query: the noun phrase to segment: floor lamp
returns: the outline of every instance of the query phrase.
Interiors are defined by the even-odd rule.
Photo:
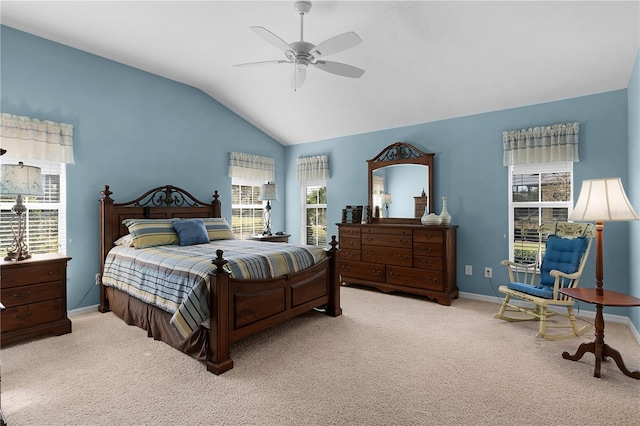
[[[263,184],[261,187],[258,199],[260,201],[268,201],[264,209],[264,226],[263,235],[272,235],[271,230],[270,221],[271,223],[271,209],[270,200],[279,200],[276,184],[270,181],[269,183]]]
[[[21,162],[18,164],[3,164],[0,169],[0,194],[5,195],[17,195],[16,204],[12,207],[12,211],[15,215],[11,220],[11,226],[13,234],[13,241],[7,251],[7,255],[3,260],[23,260],[31,257],[28,251],[28,247],[25,241],[26,220],[25,215],[27,209],[23,202],[23,196],[38,196],[43,195],[41,183],[41,170],[39,167],[27,166]]]
[[[587,221],[596,223],[596,295],[603,295],[603,262],[602,235],[605,221],[624,221],[639,220],[640,217],[627,198],[620,178],[600,178],[602,179],[584,180],[578,200],[573,211],[568,219],[574,221]]]

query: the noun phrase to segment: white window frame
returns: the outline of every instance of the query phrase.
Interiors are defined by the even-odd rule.
[[[307,215],[306,213],[309,208],[325,208],[325,220],[327,217],[328,208],[327,204],[307,204],[307,189],[310,187],[325,186],[325,193],[327,190],[327,181],[320,180],[318,181],[312,181],[302,182],[300,186],[301,191],[300,192],[301,207],[300,214],[301,219],[300,224],[300,244],[309,244],[307,241]],[[327,229],[327,223],[324,224],[325,232]],[[329,241],[328,236],[326,243],[328,244]]]
[[[257,212],[260,211],[260,216],[262,220],[259,226],[257,224],[255,229],[249,230],[246,233],[242,227],[240,232],[235,231],[238,225],[233,223],[234,217],[232,213],[232,222],[231,225],[238,239],[245,239],[249,236],[255,234],[261,234],[264,228],[264,209],[265,203],[256,200],[255,204],[243,204],[233,203],[233,196],[232,199],[232,212],[235,209],[253,209]],[[247,179],[232,177],[232,194],[234,185],[258,187],[258,188],[266,182],[259,180]]]
[[[567,218],[573,211],[574,185],[574,174],[572,161],[565,162],[544,163],[534,164],[509,166],[507,189],[509,222],[508,227],[509,249],[509,260],[514,262],[515,238],[515,234],[514,230],[515,224],[515,208],[568,208]],[[570,173],[571,181],[570,195],[569,200],[563,201],[539,201],[513,202],[512,189],[513,176],[519,174],[533,174],[552,173],[554,172],[566,172]]]
[[[31,166],[40,167],[42,176],[54,174],[58,174],[60,187],[59,202],[55,203],[47,202],[37,202],[33,201],[33,197],[26,197],[24,203],[27,208],[26,218],[27,228],[25,232],[30,254],[42,254],[43,252],[38,250],[36,245],[31,243],[29,224],[29,211],[42,209],[45,210],[58,210],[58,221],[57,225],[58,239],[56,252],[61,254],[66,255],[67,249],[66,241],[67,237],[66,216],[66,203],[67,199],[66,180],[66,164],[54,161],[23,159],[18,159],[7,156],[3,156],[1,162],[4,164],[17,164],[20,160]],[[5,211],[10,210],[15,204],[15,200],[11,201],[0,202],[0,210]],[[8,230],[3,230],[4,235],[13,235],[10,226]],[[7,244],[3,242],[3,246],[1,250],[5,251]]]

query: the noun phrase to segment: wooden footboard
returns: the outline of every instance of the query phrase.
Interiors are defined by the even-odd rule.
[[[338,316],[342,313],[340,305],[340,289],[336,266],[339,253],[336,248],[337,242],[334,235],[330,243],[331,249],[327,251],[327,259],[311,268],[296,274],[265,280],[234,280],[223,267],[226,262],[222,250],[217,250],[217,258],[212,261],[216,266],[216,270],[212,277],[210,291],[210,306],[217,308],[211,310],[209,347],[210,351],[207,367],[208,371],[218,375],[234,367],[230,355],[230,347],[231,343],[285,321],[319,306],[323,306],[327,315]]]

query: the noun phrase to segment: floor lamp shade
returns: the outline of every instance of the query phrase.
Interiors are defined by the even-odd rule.
[[[31,257],[28,251],[27,243],[24,241],[25,223],[25,219],[24,215],[27,209],[23,202],[23,196],[38,196],[43,195],[41,180],[41,170],[39,167],[27,166],[20,162],[19,164],[3,164],[0,168],[0,194],[5,195],[13,195],[17,196],[16,203],[11,210],[15,215],[11,221],[11,226],[13,234],[13,241],[7,250],[7,255],[4,260],[23,260]]]
[[[620,178],[604,178],[583,181],[581,191],[577,202],[572,212],[569,216],[569,220],[578,221],[596,221],[596,294],[600,296],[604,295],[603,284],[603,250],[602,235],[605,221],[628,221],[640,219],[627,197]]]
[[[581,191],[577,202],[569,219],[575,221],[624,221],[639,220],[640,217],[631,204],[627,197],[620,178],[605,178],[603,179],[595,179],[583,181]]]

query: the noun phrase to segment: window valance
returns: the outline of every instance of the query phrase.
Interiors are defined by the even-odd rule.
[[[300,182],[327,181],[330,175],[329,166],[329,158],[325,154],[320,156],[315,156],[298,158],[297,163],[297,180]]]
[[[2,112],[0,126],[0,141],[2,148],[7,150],[12,158],[20,158],[74,163],[73,150],[73,128],[71,124],[58,123],[51,121],[42,121],[24,116],[18,116]]]
[[[229,155],[229,164],[228,173],[229,177],[253,180],[266,182],[267,181],[275,181],[275,163],[272,158],[253,155],[244,153],[230,152]]]
[[[527,164],[534,164],[567,161],[578,162],[579,122],[536,127],[527,129],[507,131],[503,132],[503,144],[504,148],[503,165],[507,166]]]

